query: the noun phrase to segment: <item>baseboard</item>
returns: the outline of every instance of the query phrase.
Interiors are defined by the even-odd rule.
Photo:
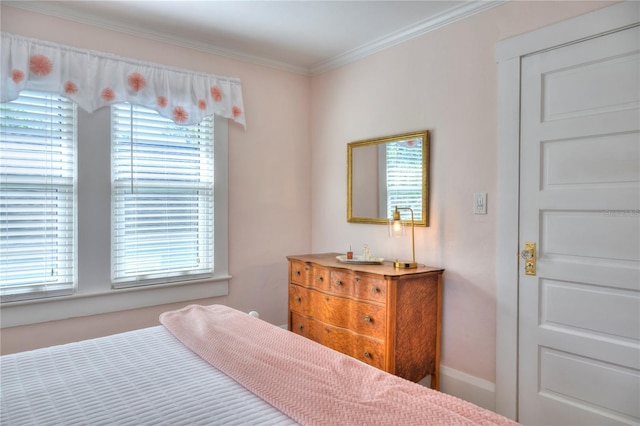
[[[495,411],[495,384],[491,382],[445,366],[440,366],[440,390],[445,393],[473,403],[484,408]]]

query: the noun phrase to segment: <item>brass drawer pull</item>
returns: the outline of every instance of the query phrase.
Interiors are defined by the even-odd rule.
[[[296,302],[301,302],[301,298],[302,297],[298,296],[295,298]]]
[[[365,316],[364,318],[365,322],[371,323],[372,322],[372,318],[369,316]]]
[[[298,325],[298,330],[302,331],[303,329],[303,325]]]
[[[298,270],[295,271],[295,272],[297,276],[300,276],[301,274],[302,273]]]
[[[362,279],[358,276],[355,276],[355,281],[358,282]]]
[[[364,352],[364,357],[367,358],[371,358],[371,354],[367,351]]]
[[[337,280],[336,283],[337,286],[343,286],[343,282],[341,280]]]
[[[323,277],[322,276],[318,276],[317,279],[318,281],[323,282]]]
[[[372,289],[373,292],[375,293],[379,293],[380,291],[380,289],[376,286],[375,285]]]

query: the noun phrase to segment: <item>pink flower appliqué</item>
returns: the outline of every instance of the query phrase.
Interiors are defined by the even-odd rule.
[[[159,107],[162,108],[166,107],[169,102],[164,96],[158,96],[158,100],[155,102],[157,102]]]
[[[174,108],[173,113],[174,121],[177,123],[182,123],[188,120],[188,114],[186,110],[182,107],[178,106]]]
[[[128,84],[137,92],[141,90],[145,87],[146,83],[146,81],[144,77],[139,73],[132,73],[128,78]]]
[[[108,102],[112,101],[115,97],[115,94],[113,90],[109,88],[105,88],[101,93],[101,98],[104,100]]]
[[[232,113],[234,118],[238,118],[241,114],[242,116],[242,111],[239,107],[235,106],[232,109]]]
[[[212,97],[216,102],[220,102],[222,99],[222,94],[219,87],[217,86],[212,86],[210,90],[211,95]]]
[[[206,101],[202,99],[201,98],[198,102],[198,108],[201,110],[205,110],[207,106]]]
[[[70,81],[66,81],[64,85],[64,89],[65,93],[71,95],[77,93],[78,89],[78,86],[74,83]]]
[[[35,55],[30,58],[30,71],[34,74],[39,76],[43,76],[47,75],[51,72],[52,68],[52,64],[50,60],[46,56],[42,55]]]
[[[11,77],[14,83],[18,84],[19,83],[24,79],[24,72],[20,70],[16,69],[13,69],[12,72],[12,77]]]

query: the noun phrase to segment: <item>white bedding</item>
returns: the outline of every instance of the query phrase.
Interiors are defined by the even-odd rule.
[[[185,347],[162,325],[101,338],[0,357],[0,425],[8,425],[259,425],[292,425],[294,421],[244,388]]]

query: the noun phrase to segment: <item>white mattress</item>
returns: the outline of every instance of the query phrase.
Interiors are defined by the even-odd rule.
[[[239,425],[291,425],[295,422],[215,368],[185,347],[162,326],[149,328],[91,340],[0,357],[0,425]]]

